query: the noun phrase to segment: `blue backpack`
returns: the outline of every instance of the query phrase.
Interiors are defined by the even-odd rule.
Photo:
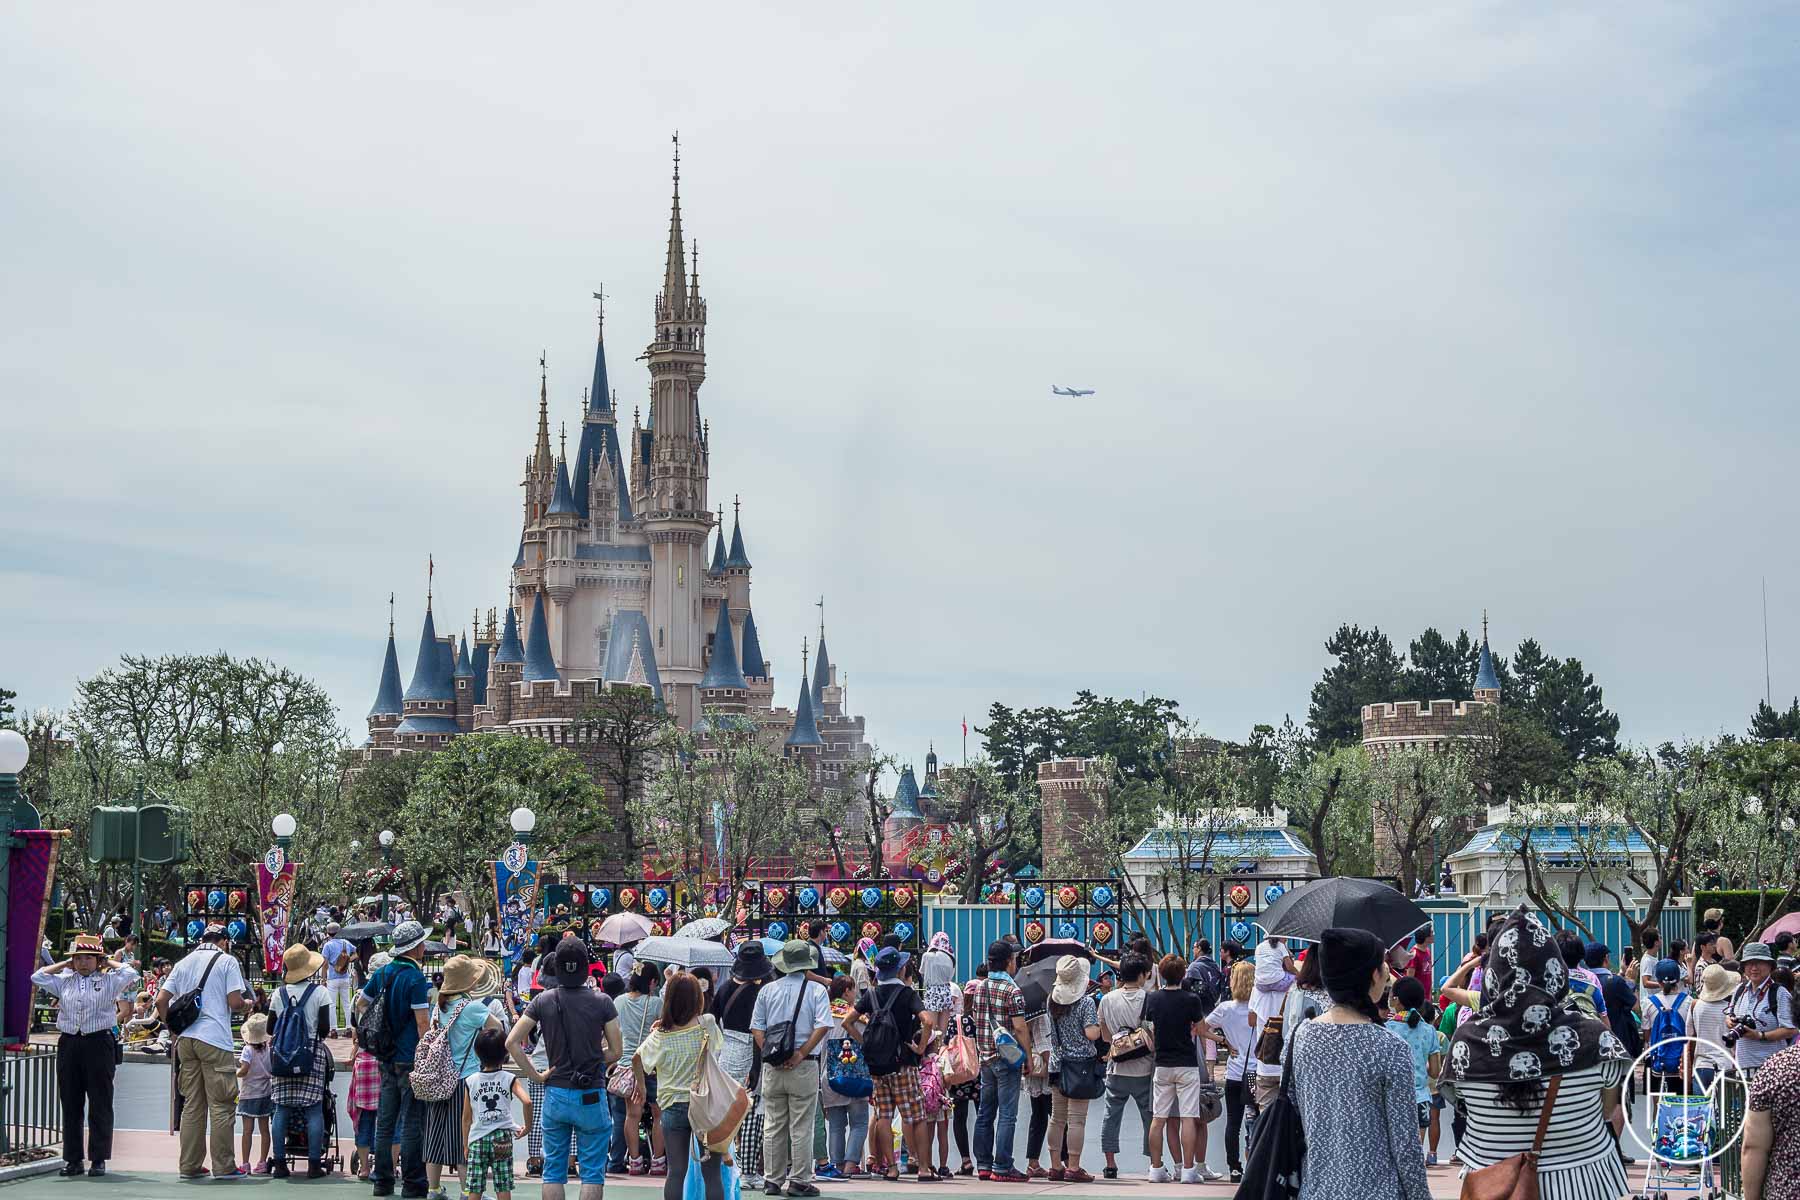
[[[1678,992],[1667,1007],[1662,1003],[1664,996],[1653,993],[1648,999],[1655,1011],[1649,1033],[1649,1041],[1652,1046],[1649,1063],[1651,1069],[1662,1074],[1680,1073],[1687,1044],[1681,1040],[1687,1036],[1687,1021],[1682,1007],[1687,997],[1686,992]]]
[[[872,1095],[874,1084],[864,1055],[860,1046],[853,1039],[844,1038],[827,1041],[827,1085],[840,1095],[853,1099],[864,1098]]]
[[[308,1020],[310,998],[319,985],[315,983],[309,983],[297,1002],[287,992],[285,1006],[277,1019],[270,1043],[270,1074],[282,1078],[303,1078],[313,1071],[317,1039],[316,1030]]]

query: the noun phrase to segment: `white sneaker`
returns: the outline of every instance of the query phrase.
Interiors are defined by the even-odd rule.
[[[1180,1182],[1184,1184],[1194,1184],[1202,1182],[1203,1178],[1201,1168],[1197,1166],[1182,1169]]]
[[[1156,1165],[1150,1168],[1148,1175],[1148,1182],[1155,1184],[1172,1182],[1172,1178],[1168,1170],[1164,1166]]]
[[[1202,1164],[1199,1168],[1202,1181],[1207,1182],[1217,1182],[1224,1179],[1224,1175]]]

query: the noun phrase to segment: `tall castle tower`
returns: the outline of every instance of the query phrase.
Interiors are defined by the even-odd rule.
[[[655,335],[644,355],[651,382],[651,438],[648,489],[641,514],[651,553],[650,620],[667,701],[679,722],[690,725],[699,715],[699,685],[706,666],[706,645],[702,615],[702,586],[707,574],[705,543],[713,521],[708,498],[709,454],[700,421],[698,394],[705,377],[706,305],[699,293],[697,263],[690,278],[684,247],[679,188],[679,146],[676,142],[672,206],[663,287],[655,302]]]

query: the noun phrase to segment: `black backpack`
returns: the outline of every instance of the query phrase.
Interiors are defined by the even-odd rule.
[[[197,986],[174,1000],[168,1007],[166,1022],[172,1033],[178,1037],[199,1020],[202,1014],[202,999],[211,972],[225,952],[215,949],[214,955],[205,968]]]
[[[1203,957],[1190,964],[1184,976],[1183,987],[1200,998],[1203,1018],[1222,1000],[1225,989],[1223,971],[1211,958]]]
[[[388,1014],[388,1003],[398,970],[390,970],[389,978],[385,985],[357,1019],[354,1030],[355,1042],[380,1062],[390,1062],[397,1049],[397,1043]]]
[[[862,1037],[862,1050],[870,1072],[873,1076],[885,1076],[902,1070],[901,1053],[906,1043],[900,1028],[900,1020],[895,1008],[902,995],[910,992],[910,988],[902,984],[890,984],[876,988],[877,997],[883,989],[889,993],[884,1002],[872,1003],[870,1016]]]

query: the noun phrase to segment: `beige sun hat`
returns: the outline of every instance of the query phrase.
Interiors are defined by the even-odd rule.
[[[1716,963],[1707,967],[1701,977],[1701,989],[1698,999],[1710,1003],[1717,1003],[1728,999],[1735,991],[1741,982],[1741,976]]]
[[[290,984],[302,982],[317,974],[325,963],[322,955],[309,949],[304,944],[296,944],[287,948],[283,955],[283,974],[284,982]]]
[[[269,1042],[269,1018],[266,1013],[254,1013],[245,1020],[242,1029],[242,1038],[247,1045],[260,1045]]]
[[[1050,999],[1060,1005],[1072,1005],[1087,993],[1090,964],[1086,958],[1070,954],[1059,959],[1056,966],[1056,982],[1051,991]]]
[[[447,960],[442,973],[442,981],[438,990],[440,996],[450,996],[471,993],[484,994],[483,989],[492,985],[497,975],[497,969],[490,960],[468,955],[458,954]]]

